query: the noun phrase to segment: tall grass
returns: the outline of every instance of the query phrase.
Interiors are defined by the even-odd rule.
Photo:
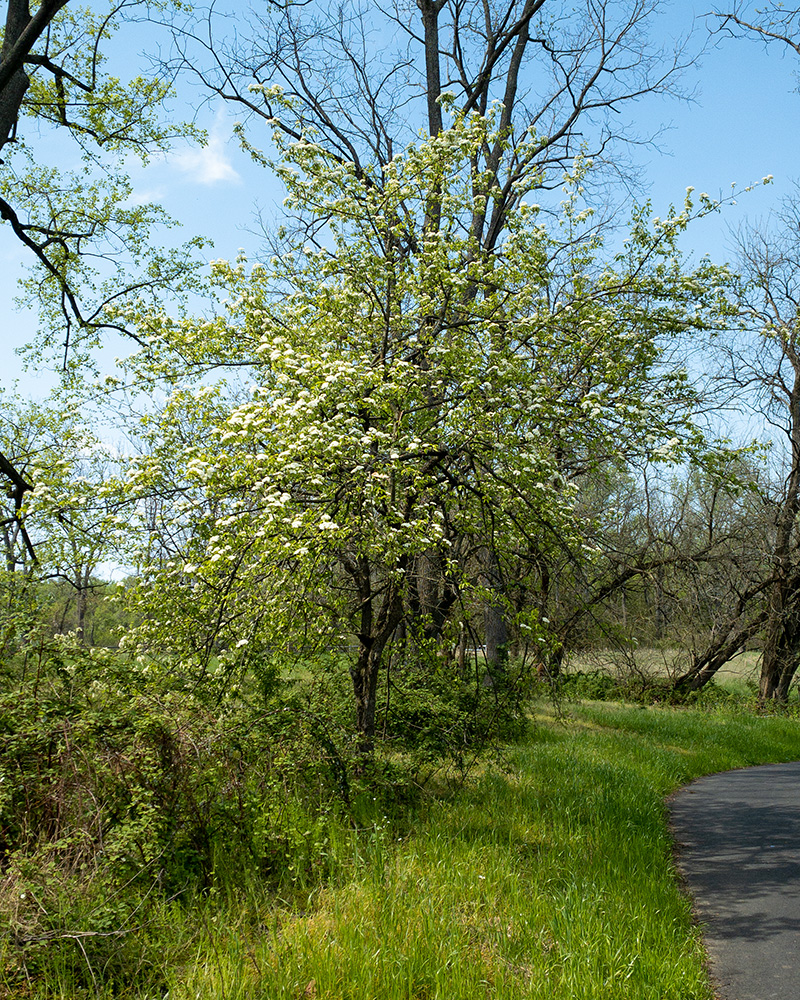
[[[546,998],[657,1000],[711,1000],[712,993],[703,966],[702,943],[675,875],[663,797],[682,783],[701,773],[760,762],[800,758],[800,724],[795,719],[692,709],[628,708],[607,704],[572,705],[566,721],[544,706],[526,741],[508,750],[504,766],[488,767],[458,792],[434,796],[385,818],[380,795],[361,794],[347,822],[331,823],[315,848],[324,856],[325,881],[299,874],[268,890],[255,876],[220,869],[210,890],[190,903],[173,901],[139,933],[136,985],[117,974],[112,982],[97,965],[78,992],[66,966],[54,967],[50,974],[9,995],[35,997],[121,996],[178,1000],[435,1000]]]
[[[478,998],[624,998],[628,1000],[707,1000],[711,997],[698,933],[676,879],[663,799],[676,786],[706,771],[800,756],[800,724],[790,719],[692,711],[591,705],[574,708],[570,724],[542,719],[526,743],[510,752],[506,770],[490,769],[452,799],[432,802],[416,827],[399,841],[377,816],[361,842],[363,855],[349,878],[277,908],[251,900],[262,918],[229,909],[229,926],[205,925],[193,959],[171,970],[169,998],[329,998],[333,1000],[474,1000]]]

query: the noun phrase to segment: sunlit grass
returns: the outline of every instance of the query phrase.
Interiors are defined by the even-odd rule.
[[[205,891],[154,906],[140,926],[111,937],[32,942],[27,953],[32,974],[20,974],[20,952],[0,934],[0,966],[10,983],[0,997],[156,1000],[449,1000],[559,998],[582,1000],[711,1000],[699,934],[676,878],[664,799],[676,787],[702,773],[756,763],[800,758],[800,722],[786,714],[762,717],[738,707],[716,710],[627,706],[593,701],[554,706],[543,700],[533,709],[531,730],[523,743],[507,748],[502,764],[487,761],[459,791],[383,797],[379,788],[354,778],[350,806],[332,810],[302,841],[306,815],[299,801],[292,827],[302,839],[282,841],[287,857],[278,880],[224,851]]]
[[[600,671],[615,677],[624,678],[639,675],[657,680],[675,676],[688,668],[690,661],[687,651],[669,647],[661,648],[641,647],[621,652],[603,649],[571,654],[566,660],[564,668],[567,673]],[[745,696],[750,693],[758,682],[762,653],[752,650],[745,650],[726,663],[714,676],[714,683],[733,693]]]
[[[378,815],[363,842],[363,858],[348,878],[276,908],[255,899],[198,935],[194,957],[171,970],[170,1000],[204,997],[292,998],[315,997],[336,1000],[472,1000],[476,998],[624,998],[628,1000],[708,1000],[712,995],[703,967],[701,944],[675,877],[663,799],[672,789],[700,773],[754,762],[800,757],[800,726],[795,720],[691,711],[588,705],[572,709],[583,726],[549,722],[510,754],[507,771],[491,770],[449,801],[433,801],[410,835],[399,841]]]

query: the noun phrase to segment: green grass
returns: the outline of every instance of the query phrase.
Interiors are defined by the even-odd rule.
[[[712,995],[703,967],[701,943],[675,876],[663,798],[681,784],[702,773],[751,763],[800,758],[800,723],[788,718],[590,704],[574,708],[571,723],[542,719],[529,741],[510,752],[507,771],[490,770],[450,800],[433,802],[410,834],[398,842],[388,825],[377,821],[362,841],[362,859],[347,879],[276,908],[263,900],[241,901],[197,935],[195,957],[171,970],[169,1000],[208,998],[329,998],[333,1000],[474,1000],[478,998],[624,998],[628,1000],[708,1000]]]
[[[800,722],[785,715],[759,717],[743,711],[624,707],[608,703],[572,704],[564,721],[543,703],[529,739],[508,751],[504,767],[488,767],[456,793],[431,797],[389,820],[383,817],[379,796],[363,795],[349,825],[332,823],[317,848],[328,855],[327,882],[286,879],[278,890],[234,871],[219,871],[216,886],[189,906],[174,900],[124,940],[108,939],[102,963],[76,939],[63,945],[27,984],[16,974],[13,988],[0,997],[63,998],[119,997],[181,1000],[457,1000],[537,998],[583,1000],[711,1000],[700,937],[676,878],[663,799],[682,783],[707,772],[756,763],[800,758]],[[0,936],[0,970],[17,961]],[[127,948],[126,967],[114,948]]]

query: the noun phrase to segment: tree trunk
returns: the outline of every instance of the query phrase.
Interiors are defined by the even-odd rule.
[[[505,610],[502,605],[494,603],[488,603],[484,610],[485,630],[485,655],[487,671],[492,681],[500,679],[505,674],[507,659],[508,633],[505,617]]]
[[[76,598],[77,625],[76,630],[79,640],[82,645],[87,645],[85,631],[88,603],[90,580],[88,567],[84,572],[79,571],[77,577]]]
[[[788,700],[789,688],[797,668],[796,662],[786,662],[781,666],[771,665],[769,669],[764,669],[763,663],[759,686],[759,700],[763,702],[772,701],[785,704]]]
[[[663,638],[668,616],[667,613],[664,589],[665,568],[662,562],[660,563],[655,574],[655,598],[654,621],[654,633],[656,641]]]
[[[798,575],[794,570],[794,535],[800,501],[800,359],[792,338],[783,344],[785,354],[792,366],[794,377],[788,400],[788,409],[790,418],[789,435],[791,462],[784,499],[777,518],[775,544],[773,554],[774,580],[769,596],[769,620],[763,655],[759,694],[761,700],[787,701],[790,683],[798,666],[798,627],[800,623],[800,609],[798,605]]]
[[[506,669],[508,650],[508,634],[505,605],[501,598],[502,590],[502,576],[500,566],[496,554],[490,550],[487,554],[487,565],[485,573],[485,583],[495,597],[488,599],[484,609],[485,660],[487,672],[486,683],[492,685],[504,676]]]
[[[409,608],[413,616],[411,632],[414,641],[426,643],[440,640],[447,623],[452,608],[458,596],[456,587],[447,574],[441,554],[435,548],[416,557],[413,569],[409,574]]]
[[[384,649],[405,615],[401,594],[396,584],[388,583],[376,590],[373,585],[372,565],[366,556],[345,559],[344,565],[354,582],[361,599],[359,645],[356,661],[350,669],[356,708],[356,729],[359,739],[359,751],[365,758],[374,752],[377,685]]]
[[[445,0],[416,0],[420,10],[423,26],[426,69],[426,91],[429,132],[431,136],[437,136],[443,130],[442,110],[439,101],[441,94],[440,69],[440,48],[438,22],[439,15]]]
[[[759,632],[763,622],[759,617],[746,627],[738,629],[708,646],[702,653],[696,653],[688,670],[673,679],[672,688],[676,694],[684,694],[701,689],[710,682],[719,670],[736,656],[747,641]]]
[[[362,643],[356,663],[351,669],[351,674],[356,705],[356,726],[360,739],[359,748],[362,754],[371,754],[374,748],[377,682],[381,663],[381,652]]]
[[[770,602],[770,618],[763,652],[759,688],[759,700],[764,701],[775,701],[785,703],[788,699],[789,687],[798,668],[800,653],[800,646],[798,642],[800,627],[800,610],[797,599],[795,581],[778,581]]]

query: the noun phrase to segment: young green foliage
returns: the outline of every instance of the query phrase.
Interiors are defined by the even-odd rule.
[[[132,294],[143,296],[185,286],[197,240],[175,250],[153,248],[153,230],[174,224],[157,205],[132,203],[132,188],[126,176],[126,158],[132,155],[146,162],[152,154],[167,149],[176,137],[204,138],[194,126],[183,122],[170,123],[163,108],[171,93],[171,82],[163,76],[137,77],[125,82],[107,70],[105,51],[127,13],[128,3],[110,3],[105,10],[68,5],[62,0],[43,2],[32,16],[25,0],[9,0],[0,63],[0,218],[30,253],[35,267],[25,286],[25,298],[41,307],[41,337],[32,351],[38,362],[55,347],[66,365],[85,366],[100,329],[109,326],[105,305]]]
[[[27,492],[20,508],[12,494],[0,502],[0,537],[2,541],[3,570],[0,576],[0,651],[4,669],[10,669],[15,652],[43,631],[63,631],[69,618],[81,639],[90,637],[87,628],[96,599],[106,585],[96,578],[102,563],[112,561],[127,523],[118,511],[119,497],[116,488],[119,459],[64,402],[31,403],[0,391],[5,417],[0,440],[0,449],[22,476],[36,486]],[[52,604],[59,591],[65,595],[66,604],[58,616]],[[74,618],[66,612],[74,604]],[[42,605],[51,604],[48,614]]]
[[[491,251],[482,250],[468,225],[476,198],[486,197],[471,167],[484,144],[500,141],[491,116],[456,116],[450,128],[395,155],[376,182],[307,140],[285,147],[279,171],[289,190],[289,203],[325,227],[325,244],[295,246],[267,267],[217,261],[211,282],[227,296],[222,314],[212,319],[172,319],[163,310],[129,316],[149,345],[132,364],[143,379],[169,378],[175,389],[149,431],[152,450],[127,481],[131,497],[160,496],[165,515],[154,528],[160,551],[142,573],[140,643],[214,660],[223,677],[282,648],[349,650],[358,731],[369,749],[375,733],[377,681],[387,648],[403,625],[413,633],[418,667],[427,642],[445,647],[455,619],[467,604],[497,599],[492,574],[535,579],[535,554],[551,546],[581,554],[585,529],[574,512],[574,472],[639,456],[676,460],[702,442],[690,419],[694,395],[685,373],[660,365],[664,343],[677,334],[714,326],[724,309],[725,272],[705,263],[685,273],[675,242],[693,209],[648,224],[646,211],[638,212],[623,251],[609,261],[590,212],[580,207],[581,162],[566,180],[559,224],[548,228],[538,207],[521,204],[509,217],[505,238]],[[547,626],[525,607],[504,609],[534,649],[547,645]],[[207,372],[234,366],[250,380],[237,394]]]

